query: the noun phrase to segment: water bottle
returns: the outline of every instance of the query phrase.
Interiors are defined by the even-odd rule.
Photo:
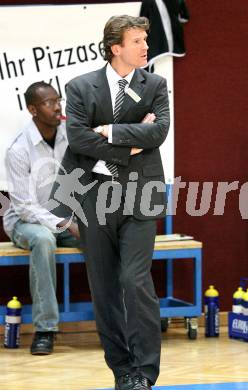
[[[242,314],[246,316],[248,316],[248,290],[247,288],[246,292],[243,293],[242,302]]]
[[[232,312],[237,314],[241,314],[242,312],[242,301],[244,292],[242,288],[243,287],[238,287],[238,289],[234,292],[233,297],[233,299]]]
[[[208,337],[218,337],[219,335],[219,294],[217,290],[215,289],[213,285],[210,285],[208,289],[206,290],[205,295],[204,304],[205,302],[205,336]]]
[[[5,318],[5,324],[4,343],[4,347],[7,348],[18,348],[20,343],[20,335],[21,313],[21,304],[18,300],[17,297],[13,297],[13,299],[8,302],[7,307],[7,312]]]

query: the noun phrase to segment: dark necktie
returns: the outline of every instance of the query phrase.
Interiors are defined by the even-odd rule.
[[[126,86],[128,82],[124,79],[122,79],[118,81],[119,86],[119,90],[116,96],[114,110],[114,115],[113,113],[114,119],[114,123],[118,123],[118,120],[122,105],[124,100],[125,94],[125,86]],[[106,166],[109,170],[111,173],[113,177],[118,177],[118,169],[117,165],[109,162],[106,162]]]

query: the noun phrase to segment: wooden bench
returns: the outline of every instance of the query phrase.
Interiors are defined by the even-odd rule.
[[[160,299],[161,315],[162,318],[171,317],[197,317],[201,315],[201,296],[202,292],[201,287],[201,279],[202,243],[194,240],[168,240],[169,236],[163,235],[157,235],[154,249],[153,260],[166,260],[166,294],[165,298]],[[64,278],[63,295],[63,303],[60,307],[60,322],[74,321],[91,320],[94,318],[91,302],[86,302],[72,303],[70,300],[70,264],[75,263],[80,263],[84,261],[83,253],[78,248],[58,248],[56,251],[56,260],[58,264],[63,264],[63,274]],[[173,297],[173,259],[193,259],[194,263],[194,302],[186,302]],[[20,266],[29,264],[29,251],[17,248],[10,242],[2,242],[0,245],[0,266]],[[31,310],[31,305],[24,305],[22,312],[22,323],[32,323]],[[4,324],[5,318],[5,306],[0,305],[0,324]]]

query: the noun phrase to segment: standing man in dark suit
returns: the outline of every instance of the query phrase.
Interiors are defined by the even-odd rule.
[[[164,215],[166,206],[164,177],[159,147],[165,139],[169,128],[169,112],[166,80],[158,75],[150,74],[139,68],[147,65],[147,32],[149,25],[148,18],[123,15],[110,18],[104,29],[105,58],[108,63],[104,68],[78,77],[69,82],[67,86],[67,131],[69,146],[63,161],[64,168],[71,172],[75,166],[84,169],[84,174],[81,179],[82,184],[96,183],[92,189],[82,196],[76,196],[86,216],[88,226],[79,220],[79,230],[85,250],[87,270],[93,300],[97,326],[105,354],[105,358],[115,377],[115,389],[120,390],[149,390],[155,382],[159,373],[161,341],[159,303],[155,293],[150,271],[156,231],[156,219]]]

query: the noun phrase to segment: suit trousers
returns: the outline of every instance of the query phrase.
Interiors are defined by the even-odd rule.
[[[111,187],[106,201],[100,199],[100,181],[88,194],[82,206],[88,222],[88,227],[78,220],[83,247],[85,252],[87,272],[94,308],[97,328],[105,354],[106,363],[112,370],[116,378],[127,373],[145,376],[154,384],[159,373],[161,342],[161,332],[159,302],[155,292],[151,274],[152,257],[156,232],[156,220],[137,220],[131,215],[123,215],[124,203],[123,195],[121,195],[120,207],[115,211],[107,213],[104,225],[96,210],[105,210],[109,206],[115,195]],[[121,184],[115,183],[113,187]]]

